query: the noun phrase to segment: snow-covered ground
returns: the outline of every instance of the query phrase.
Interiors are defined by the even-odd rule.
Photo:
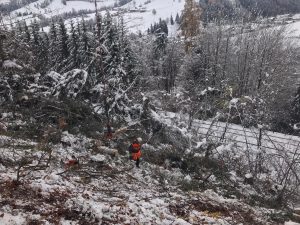
[[[22,140],[10,139],[4,136],[0,136],[1,149],[0,178],[0,225],[24,225],[38,221],[44,224],[122,224],[135,225],[142,224],[183,225],[200,224],[223,225],[237,224],[241,217],[251,213],[258,217],[273,212],[272,210],[256,208],[247,205],[236,199],[226,199],[211,190],[207,190],[203,192],[182,192],[177,185],[184,180],[190,181],[178,169],[168,169],[143,162],[141,170],[134,168],[132,163],[125,157],[114,158],[99,152],[94,152],[87,148],[88,139],[77,137],[64,132],[64,140],[70,140],[71,147],[55,146],[52,151],[52,159],[48,167],[42,167],[46,162],[42,160],[43,152],[39,151],[37,143]],[[32,161],[21,171],[21,185],[13,182],[16,177],[16,167],[3,165],[13,165],[12,159],[16,164],[18,159],[22,159],[27,153]],[[80,167],[66,170],[59,164],[59,160],[65,160],[70,154],[74,154],[80,159]],[[30,171],[30,167],[34,168],[40,162],[41,169],[34,169]],[[30,147],[33,149],[23,150]]]
[[[274,18],[274,17],[267,18],[262,21],[268,21],[267,24],[271,25],[275,25],[282,26],[282,25],[286,27],[290,33],[290,37],[295,38],[300,38],[300,14],[291,15],[287,14],[283,15],[281,15]]]
[[[10,0],[0,0],[0,4],[5,4],[10,2]]]
[[[26,12],[29,13],[40,14],[45,16],[49,18],[56,15],[62,14],[62,13],[75,11],[82,10],[95,10],[95,4],[91,2],[83,1],[67,1],[65,6],[61,0],[53,0],[50,4],[50,5],[45,8],[44,9],[40,7],[40,4],[44,2],[44,0],[37,0],[39,1],[30,4],[20,9],[16,10],[11,13],[12,18],[13,17],[17,16],[17,14]],[[113,0],[109,0],[105,1],[102,1],[97,3],[99,8],[106,6],[112,6],[114,2]]]
[[[159,21],[159,19],[167,19],[172,15],[175,20],[176,13],[180,14],[184,6],[185,1],[181,0],[151,0],[151,3],[145,4],[146,0],[136,0],[136,5],[132,2],[122,7],[124,9],[131,10],[137,8],[146,11],[142,13],[140,12],[133,12],[125,13],[125,18],[128,23],[128,26],[134,31],[139,31],[139,30],[143,31],[147,30],[150,26],[152,24]]]
[[[42,142],[38,143],[30,140],[26,140],[0,135],[0,225],[18,225],[33,224],[38,221],[47,225],[57,224],[64,225],[89,224],[166,225],[191,225],[201,224],[222,225],[245,224],[274,225],[275,223],[268,221],[269,215],[280,212],[273,210],[247,204],[242,198],[238,199],[235,194],[225,197],[221,194],[225,188],[217,189],[217,178],[212,174],[205,184],[216,189],[206,188],[202,191],[199,187],[194,191],[183,191],[184,184],[188,187],[197,179],[194,175],[185,173],[177,167],[173,168],[166,163],[162,166],[142,161],[140,170],[134,167],[134,162],[130,161],[126,155],[116,154],[113,158],[110,153],[115,152],[112,148],[100,145],[101,140],[94,140],[79,134],[74,136],[66,131],[61,134],[60,144],[55,145]],[[178,129],[183,136],[203,139],[200,132],[196,132],[187,129],[187,116],[163,111],[158,114],[152,111],[154,117],[170,129]],[[256,191],[249,185],[245,184],[235,171],[231,171],[230,181],[236,184],[243,194],[251,196]],[[236,148],[234,144],[238,140],[232,140],[217,147],[218,155],[224,151],[239,150],[232,156],[236,158],[243,153],[243,149]],[[294,143],[299,141],[299,137],[287,136],[277,133],[272,133],[276,142],[286,138]],[[228,132],[232,129],[237,131],[236,137],[244,137],[244,131],[240,126],[229,124]],[[193,127],[194,131],[203,123],[205,131],[212,122],[196,120]],[[68,163],[72,156],[79,160],[79,166],[67,167]],[[146,143],[143,148],[143,154],[153,154],[150,144]],[[216,135],[223,132],[225,124],[221,122],[214,131]],[[15,183],[19,167],[20,183]],[[191,152],[185,152],[191,157]],[[288,221],[286,225],[294,224]],[[201,141],[197,146],[205,143]],[[113,139],[110,145],[114,145]],[[247,154],[253,154],[252,150]],[[121,152],[122,148],[116,150]],[[95,146],[95,142],[100,144]],[[164,151],[163,147],[159,151]]]
[[[9,160],[17,160],[31,153],[32,161],[26,167],[34,166],[38,163],[45,164],[41,158],[43,152],[39,151],[37,143],[22,140],[10,139],[4,136],[0,136],[1,149],[0,153],[3,161],[0,165],[0,206],[0,225],[24,225],[38,221],[44,224],[121,224],[136,225],[140,224],[175,225],[207,224],[220,225],[241,224],[242,216],[249,217],[254,224],[272,224],[266,221],[255,220],[275,211],[272,210],[252,207],[234,198],[226,199],[210,189],[203,192],[183,192],[178,187],[181,181],[189,182],[191,178],[185,177],[178,169],[168,169],[143,162],[141,169],[136,169],[126,157],[113,158],[100,152],[94,152],[87,148],[88,139],[71,135],[65,132],[63,140],[71,143],[70,147],[55,146],[52,151],[52,160],[48,166],[28,172],[25,168],[22,172],[21,186],[14,184],[12,180],[16,178],[16,168],[2,165],[9,165]],[[59,164],[59,160],[65,160],[71,154],[75,154],[80,160],[80,167],[66,170]],[[23,150],[31,146],[32,150]]]
[[[125,18],[125,22],[128,28],[133,32],[145,32],[150,26],[152,24],[159,21],[159,19],[169,19],[172,14],[174,20],[178,12],[179,16],[184,6],[184,0],[153,0],[149,1],[145,0],[135,0],[125,5],[120,8],[112,8],[112,14],[120,14],[116,12],[121,12]],[[10,21],[23,20],[32,21],[33,17],[38,19],[38,17],[31,14],[46,16],[46,18],[50,18],[53,16],[68,12],[83,10],[95,10],[95,5],[93,2],[81,1],[67,1],[65,6],[61,0],[53,0],[50,5],[45,8],[41,8],[40,6],[45,0],[37,0],[39,1],[30,4],[24,7],[17,10],[13,11],[7,19],[7,24],[9,20]],[[113,7],[116,0],[105,0],[103,1],[98,1],[97,4],[98,9],[102,9],[104,7]],[[170,31],[171,35],[176,35],[177,26],[170,26]],[[88,19],[94,17],[94,13],[88,15]],[[31,15],[21,16],[17,16],[24,13],[28,13]],[[1,0],[6,1],[8,0]]]
[[[113,7],[112,12],[112,14],[123,14],[126,24],[130,31],[135,32],[144,32],[153,24],[161,19],[169,19],[171,15],[175,18],[176,14],[180,14],[184,7],[185,1],[183,0],[138,0],[132,1],[119,8],[114,6],[116,0],[102,0],[97,2],[98,9],[102,9],[104,7]],[[7,19],[7,25],[10,21],[23,20],[31,21],[33,17],[38,19],[37,15],[42,15],[48,18],[53,16],[62,14],[63,13],[81,10],[95,10],[95,6],[93,2],[83,1],[67,1],[65,6],[62,2],[62,0],[54,0],[45,8],[39,7],[45,0],[38,0],[38,1],[30,4],[20,9],[13,11]],[[269,18],[270,24],[287,24],[290,30],[295,31],[290,35],[293,37],[300,37],[300,13],[295,15],[282,15],[275,18]],[[169,26],[170,30],[170,35],[173,36],[177,34],[177,26]],[[28,16],[17,16],[21,13],[30,13]],[[89,14],[87,18],[94,18],[94,12],[93,14]],[[0,0],[0,3],[8,2],[10,0]],[[231,1],[235,4],[235,0]],[[34,17],[31,13],[36,15]]]

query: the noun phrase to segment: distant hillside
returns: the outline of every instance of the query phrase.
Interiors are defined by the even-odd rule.
[[[274,16],[279,14],[294,13],[300,12],[300,1],[298,0],[239,0],[242,6],[247,9],[255,13],[260,13],[264,16]]]
[[[44,27],[48,27],[52,17],[61,17],[65,19],[76,19],[80,20],[84,16],[86,20],[94,18],[95,6],[94,1],[84,0],[18,0],[20,1],[12,0],[0,0],[0,11],[5,13],[4,21],[8,24],[12,21],[25,21],[30,24],[35,18]],[[180,15],[185,3],[185,0],[137,0],[133,1],[127,0],[99,0],[97,4],[98,9],[104,13],[105,13],[105,9],[109,9],[114,17],[122,13],[128,28],[133,32],[146,31],[153,24],[157,22],[161,19],[165,20],[169,20],[171,16],[175,17],[178,13]],[[9,4],[2,4],[1,1],[9,1]],[[176,31],[176,27],[171,26],[172,30]]]
[[[199,2],[204,11],[203,16],[203,21],[209,21],[218,17],[222,18],[226,17],[228,18],[232,18],[237,15],[241,15],[250,14],[254,16],[260,15],[265,16],[274,16],[284,14],[292,13],[296,13],[300,12],[300,0],[200,0]]]

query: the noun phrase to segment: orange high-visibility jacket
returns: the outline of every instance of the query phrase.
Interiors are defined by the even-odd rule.
[[[132,159],[136,161],[137,160],[141,157],[141,145],[138,143],[133,143],[132,146]]]

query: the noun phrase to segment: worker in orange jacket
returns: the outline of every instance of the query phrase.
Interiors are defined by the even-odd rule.
[[[135,161],[136,161],[136,167],[140,168],[139,167],[141,155],[141,144],[142,140],[139,136],[139,138],[136,138],[131,145],[130,144],[128,151],[129,149],[130,159],[131,159]]]

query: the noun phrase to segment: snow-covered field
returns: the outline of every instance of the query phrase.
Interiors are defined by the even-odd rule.
[[[20,9],[16,10],[11,13],[11,16],[15,17],[19,13],[26,13],[24,12],[31,13],[40,14],[45,16],[49,18],[49,17],[61,14],[67,12],[69,12],[81,10],[94,10],[95,8],[95,4],[91,2],[83,1],[67,1],[65,6],[61,0],[53,0],[50,4],[50,5],[45,8],[44,9],[40,7],[40,4],[45,0],[37,0],[39,1],[30,4]],[[100,8],[106,6],[112,6],[114,1],[110,0],[106,1],[102,1],[98,3],[98,8]]]
[[[152,24],[159,21],[159,18],[164,19],[170,18],[171,14],[175,19],[176,14],[180,14],[184,6],[185,1],[181,0],[151,0],[151,3],[145,4],[146,0],[135,0],[136,4],[129,3],[121,8],[131,10],[136,8],[141,9],[145,9],[146,11],[142,13],[138,12],[133,12],[125,13],[125,18],[128,22],[128,26],[134,31],[138,31],[139,30],[143,31],[147,30],[150,26]],[[156,10],[154,15],[153,10]]]
[[[152,24],[159,21],[159,19],[169,19],[172,14],[174,20],[177,13],[180,14],[184,6],[184,0],[153,0],[149,1],[145,0],[135,0],[125,5],[120,8],[112,8],[112,14],[119,12],[123,14],[127,26],[131,31],[136,32],[140,31],[145,32],[150,26]],[[50,5],[45,8],[41,8],[40,6],[45,0],[37,0],[39,1],[30,4],[20,9],[13,11],[7,19],[7,23],[11,20],[13,21],[25,19],[24,20],[30,21],[34,18],[38,19],[38,17],[32,15],[31,13],[38,15],[42,15],[47,18],[51,18],[52,16],[59,15],[63,13],[82,10],[95,10],[95,5],[93,2],[81,1],[67,1],[65,6],[61,0],[53,0]],[[113,7],[116,0],[105,0],[103,1],[98,1],[97,4],[98,9],[102,9],[104,7]],[[171,28],[171,32],[174,36],[176,27],[172,26]],[[17,16],[24,13],[29,13],[29,16]],[[89,14],[88,18],[94,17],[94,14]]]

